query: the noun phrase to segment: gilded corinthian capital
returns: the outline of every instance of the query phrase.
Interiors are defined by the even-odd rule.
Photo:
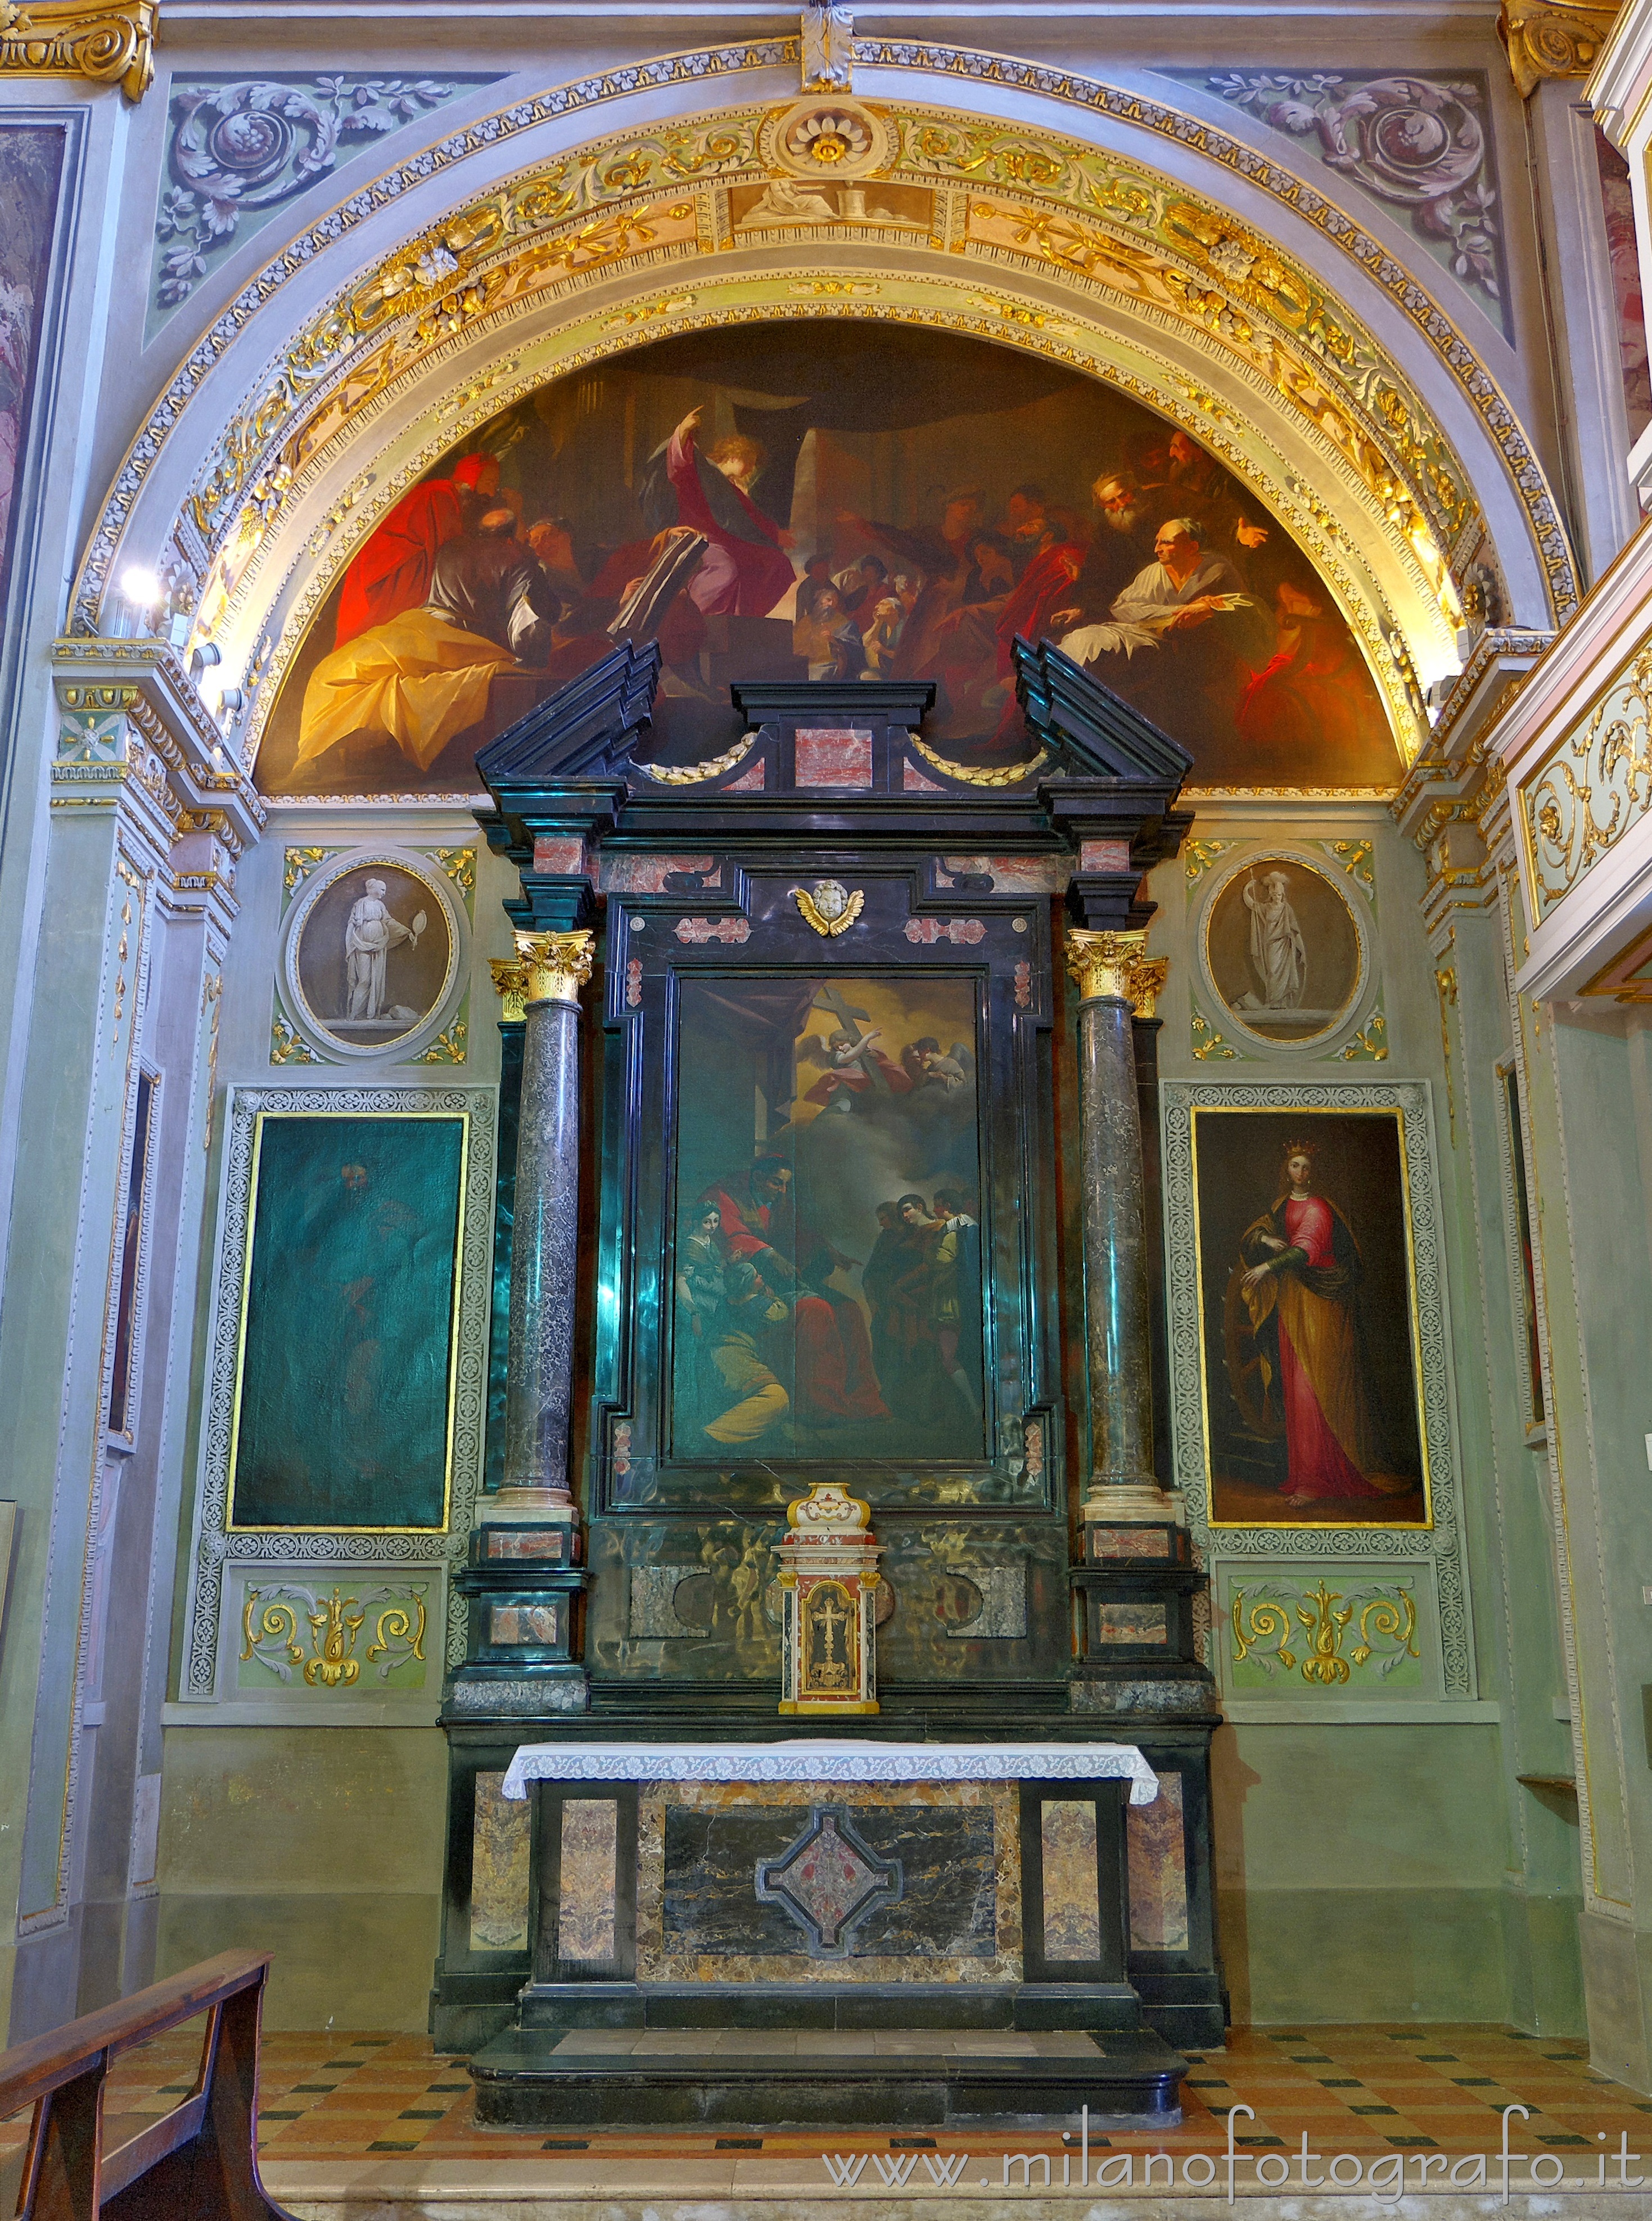
[[[157,0],[117,0],[111,5],[87,4],[87,0],[34,0],[34,4],[17,5],[15,0],[0,0],[0,78],[15,75],[78,75],[103,84],[119,84],[130,100],[138,101],[153,80],[153,32],[158,14]]]
[[[1066,933],[1064,948],[1068,969],[1078,985],[1082,1001],[1110,998],[1129,1001],[1137,1017],[1151,1018],[1169,969],[1169,959],[1145,956],[1146,933],[1072,929]]]
[[[1616,4],[1585,5],[1575,0],[1504,0],[1497,25],[1519,94],[1527,99],[1542,79],[1587,75],[1611,31],[1618,11]]]
[[[526,965],[514,958],[489,960],[489,967],[495,988],[502,999],[502,1020],[507,1023],[521,1023],[524,1017],[528,990],[528,975]]]
[[[581,929],[564,932],[516,932],[515,938],[516,956],[526,973],[526,1004],[545,1000],[577,1005],[580,987],[589,980],[592,973],[595,937],[591,931]]]

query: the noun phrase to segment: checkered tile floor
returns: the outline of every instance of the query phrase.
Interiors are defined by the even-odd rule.
[[[1181,2130],[1097,2137],[1092,2150],[1173,2153],[1223,2152],[1230,2107],[1251,2107],[1235,2124],[1240,2150],[1298,2153],[1306,2130],[1314,2155],[1437,2152],[1449,2157],[1499,2149],[1503,2107],[1521,2103],[1531,2117],[1510,2122],[1510,2149],[1518,2154],[1555,2153],[1572,2180],[1593,2184],[1599,2152],[1615,2154],[1626,2130],[1630,2149],[1652,2155],[1652,2103],[1591,2070],[1584,2044],[1480,2026],[1361,2026],[1235,2031],[1225,2050],[1193,2056]],[[1007,2149],[1006,2132],[936,2130],[932,2140],[898,2131],[685,2133],[642,2130],[521,2133],[478,2130],[471,2120],[471,2086],[462,2061],[434,2054],[427,2038],[406,2035],[270,2033],[264,2043],[260,2149],[273,2187],[293,2163],[386,2160],[538,2162],[550,2191],[563,2170],[550,2155],[563,2154],[590,2187],[636,2184],[641,2162],[709,2190],[714,2173],[731,2187],[804,2187],[820,2177],[821,2154],[938,2150],[994,2155]],[[190,2086],[197,2040],[184,2029],[120,2061],[106,2102],[115,2143],[175,2104]],[[1015,2130],[1007,2136],[1018,2151],[1062,2153],[1060,2133]],[[27,2119],[0,2125],[0,2160],[21,2148]]]

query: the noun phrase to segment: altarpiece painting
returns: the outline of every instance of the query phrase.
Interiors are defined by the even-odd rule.
[[[1013,895],[973,893],[970,917],[935,917],[910,868],[859,871],[847,889],[755,866],[687,898],[616,892],[609,896],[610,1015],[602,1085],[605,1131],[599,1287],[622,1328],[597,1363],[589,1442],[594,1562],[614,1520],[634,1531],[659,1518],[765,1519],[824,1474],[840,1474],[879,1506],[983,1508],[1041,1517],[1050,1513],[1055,1335],[1052,1174],[1045,1129],[1050,1024],[1032,989],[1048,933],[1044,907]],[[808,911],[840,896],[856,910],[852,937],[823,935]],[[670,1625],[679,1606],[662,1617],[636,1592],[639,1624]],[[715,1600],[685,1589],[679,1605],[696,1617]],[[701,1541],[670,1563],[698,1576]]]
[[[974,1458],[983,1455],[982,1272],[976,988],[968,979],[789,975],[691,979],[682,993],[671,1443],[676,1457],[726,1459],[731,1453]]]

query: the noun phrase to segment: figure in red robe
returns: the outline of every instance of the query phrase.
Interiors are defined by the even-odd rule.
[[[460,459],[450,478],[429,480],[410,489],[357,553],[345,572],[340,599],[334,644],[337,648],[371,629],[424,604],[433,576],[436,557],[442,546],[473,528],[499,486],[500,466],[495,456],[475,453]]]
[[[749,1171],[707,1189],[701,1201],[720,1212],[719,1239],[726,1257],[750,1261],[770,1292],[791,1304],[795,1374],[794,1406],[801,1420],[817,1426],[890,1417],[878,1386],[863,1313],[857,1303],[825,1286],[825,1276],[838,1261],[829,1244],[796,1225],[791,1192],[791,1169],[781,1158],[760,1157]]]
[[[689,598],[702,614],[765,617],[793,588],[795,573],[784,549],[792,537],[758,507],[749,491],[761,468],[764,454],[756,442],[738,435],[719,440],[707,454],[701,454],[694,436],[701,412],[697,407],[682,420],[669,441],[651,457],[639,504],[654,532],[678,523],[704,535],[708,545],[700,566],[687,587]]]
[[[1046,529],[1041,546],[1006,599],[997,623],[997,674],[1001,680],[1013,671],[1013,644],[1018,635],[1034,642],[1051,633],[1053,612],[1069,603],[1088,550],[1075,539],[1062,539],[1053,524]]]
[[[1363,1265],[1359,1245],[1339,1210],[1312,1186],[1313,1144],[1292,1141],[1285,1147],[1283,1192],[1242,1236],[1239,1288],[1256,1336],[1274,1353],[1278,1410],[1286,1445],[1285,1502],[1294,1505],[1402,1494],[1416,1485],[1413,1479],[1387,1471],[1360,1330],[1358,1301]]]
[[[1276,589],[1276,653],[1250,682],[1239,698],[1235,722],[1253,775],[1298,776],[1308,762],[1334,766],[1338,778],[1381,779],[1393,776],[1394,753],[1381,700],[1350,629],[1322,594],[1318,597],[1286,579]]]

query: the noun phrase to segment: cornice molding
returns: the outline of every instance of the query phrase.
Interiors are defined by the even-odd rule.
[[[1430,876],[1421,904],[1431,925],[1454,910],[1485,908],[1495,896],[1495,876],[1489,861],[1494,841],[1488,819],[1505,804],[1505,770],[1496,747],[1496,718],[1555,637],[1550,633],[1499,628],[1483,634],[1443,704],[1432,733],[1393,798],[1390,810],[1400,830],[1426,857]]]
[[[64,639],[56,642],[52,659],[60,727],[52,777],[55,804],[113,799],[131,778],[140,778],[181,838],[209,830],[233,859],[257,842],[268,819],[249,778],[234,760],[176,649],[168,642],[149,639]],[[133,743],[133,735],[146,745],[147,754]]]
[[[1581,94],[1607,137],[1626,152],[1627,143],[1643,114],[1652,83],[1652,9],[1632,3],[1620,8]]]

